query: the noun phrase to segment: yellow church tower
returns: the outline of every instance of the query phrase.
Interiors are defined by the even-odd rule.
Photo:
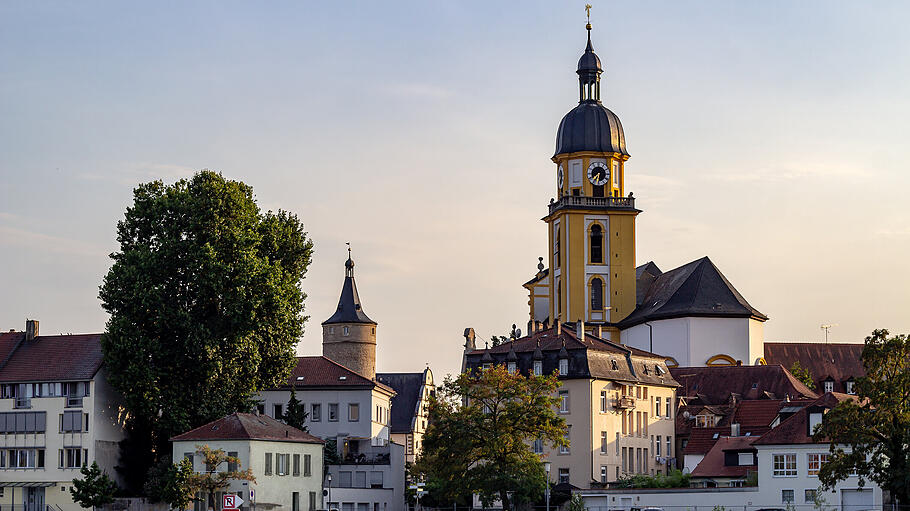
[[[624,172],[628,154],[620,119],[601,103],[601,75],[603,71],[600,60],[592,49],[590,21],[587,25],[587,46],[578,63],[577,72],[579,79],[579,104],[563,117],[559,125],[554,156],[557,199],[551,199],[547,216],[543,218],[549,229],[549,268],[547,282],[550,323],[584,321],[589,330],[600,324],[603,337],[619,342],[619,331],[614,325],[632,312],[636,304],[635,245],[635,219],[638,213],[631,192],[626,196]],[[543,314],[534,314],[532,303],[532,319]]]

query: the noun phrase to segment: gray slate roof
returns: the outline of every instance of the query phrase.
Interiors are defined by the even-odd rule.
[[[420,398],[421,388],[425,379],[424,373],[376,373],[377,380],[395,390],[396,394],[391,401],[390,422],[391,433],[412,433],[412,421],[416,414],[417,404]]]
[[[625,329],[648,321],[684,317],[735,317],[752,318],[764,322],[768,317],[750,305],[726,278],[707,256],[675,269],[658,275],[649,285],[647,278],[657,267],[651,262],[652,268],[638,270],[637,296],[640,292],[641,301],[633,312],[619,323],[620,328]]]
[[[325,325],[327,324],[350,323],[358,323],[377,324],[364,313],[357,289],[353,274],[351,274],[345,277],[340,298],[336,312],[328,319],[321,324]]]

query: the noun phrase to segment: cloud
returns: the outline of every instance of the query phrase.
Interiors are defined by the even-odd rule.
[[[102,247],[82,241],[48,235],[0,225],[0,246],[5,246],[71,255],[96,258],[101,257],[107,257],[109,252]]]

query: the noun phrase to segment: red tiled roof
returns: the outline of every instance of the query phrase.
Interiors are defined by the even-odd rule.
[[[376,386],[394,394],[394,390],[390,386],[371,380],[351,370],[324,356],[306,356],[297,358],[297,363],[289,377],[287,385],[302,388],[320,386]]]
[[[814,407],[821,407],[827,409],[833,408],[842,401],[858,399],[856,396],[839,393],[827,393],[811,402],[799,411],[765,434],[754,444],[757,445],[809,444],[815,443],[808,433],[808,409]]]
[[[234,413],[179,435],[172,437],[171,441],[239,440],[259,440],[310,443],[324,443],[324,441],[308,433],[285,424],[265,415],[257,415],[245,413]]]
[[[739,431],[742,436],[749,434],[749,438],[757,438],[770,430],[770,426],[777,416],[781,406],[788,403],[782,400],[744,400],[725,407],[717,406],[689,405],[681,408],[677,414],[676,433],[678,437],[689,437],[684,451],[685,454],[705,454],[714,446],[717,440],[715,434],[720,438],[731,435],[731,424],[735,423],[739,424]],[[694,426],[695,420],[694,415],[700,410],[714,410],[716,415],[721,415],[721,419],[716,427],[700,428]],[[689,419],[685,417],[684,411],[691,413]]]
[[[780,365],[758,365],[754,366],[675,367],[670,369],[671,373],[680,386],[677,393],[681,396],[697,396],[708,401],[702,404],[720,404],[728,401],[731,393],[738,394],[742,400],[750,400],[766,398],[781,399],[787,396],[791,398],[809,397],[816,398],[817,394],[807,387]]]
[[[741,428],[747,428],[755,426],[764,427],[768,427],[778,415],[780,408],[785,401],[781,400],[776,400],[768,399],[766,400],[755,400],[741,401],[738,405],[734,414],[733,422],[741,424]]]
[[[822,381],[830,377],[835,382],[834,391],[847,391],[843,383],[849,379],[865,376],[865,370],[862,362],[861,355],[864,344],[860,343],[777,343],[765,342],[764,347],[764,358],[768,364],[779,364],[789,369],[798,360],[801,367],[808,370],[816,384],[814,391],[819,393],[823,392]]]
[[[0,356],[5,352],[7,356],[0,357],[0,363],[6,360],[5,364],[0,367],[0,382],[23,382],[85,380],[91,379],[102,365],[101,334],[58,335],[54,336],[39,336],[32,341],[22,341],[16,348],[14,343],[25,335],[21,332],[0,333]]]
[[[745,477],[747,472],[756,470],[758,465],[738,466],[725,466],[725,451],[734,450],[738,451],[753,450],[752,443],[758,440],[758,437],[740,437],[720,437],[702,460],[691,473],[691,477]]]

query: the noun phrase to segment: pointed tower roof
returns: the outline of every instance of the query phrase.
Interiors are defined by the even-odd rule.
[[[328,319],[322,323],[323,325],[345,323],[355,323],[378,324],[369,318],[363,311],[361,303],[354,278],[354,263],[351,257],[350,248],[348,248],[349,256],[345,264],[345,279],[343,285],[341,294],[336,312]]]

